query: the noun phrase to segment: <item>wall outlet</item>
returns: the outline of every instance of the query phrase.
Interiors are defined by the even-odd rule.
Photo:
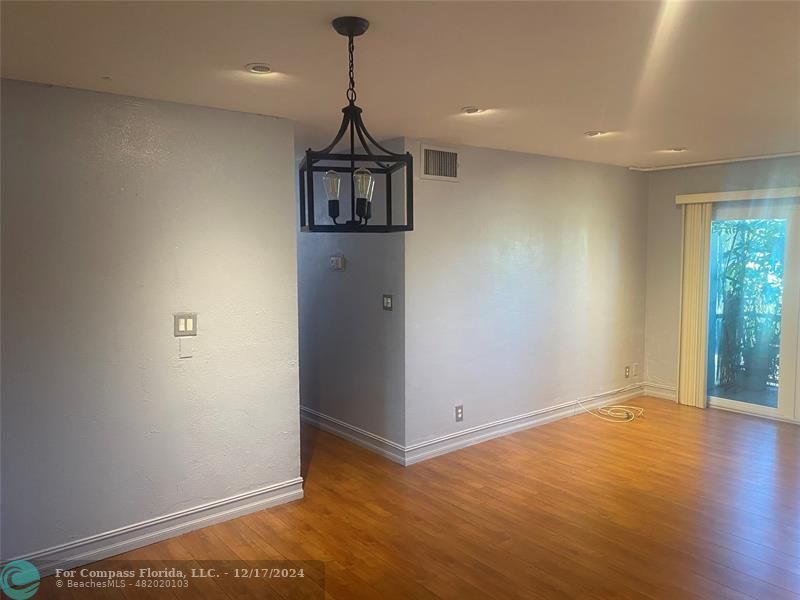
[[[459,405],[455,406],[455,421],[458,422],[462,422],[464,417],[463,412],[463,405]]]
[[[630,366],[626,366],[625,369],[625,378],[629,378],[630,376],[631,370]]]
[[[393,309],[393,299],[392,295],[383,294],[383,310],[388,311],[392,311]]]

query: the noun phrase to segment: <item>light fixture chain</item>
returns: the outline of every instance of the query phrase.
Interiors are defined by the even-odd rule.
[[[354,39],[351,34],[348,38],[349,68],[349,85],[346,96],[351,104],[355,102],[357,95],[355,90],[354,67]]]

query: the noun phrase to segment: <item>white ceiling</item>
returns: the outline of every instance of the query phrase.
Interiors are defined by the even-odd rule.
[[[329,27],[332,18],[349,13],[369,18],[370,31],[356,42],[356,86],[367,126],[378,137],[408,136],[632,166],[653,166],[800,151],[800,2],[705,2],[679,0],[666,2],[289,2],[100,2],[94,3],[2,2],[2,73],[4,77],[286,117],[297,122],[302,143],[322,145],[336,132],[346,86],[346,41]],[[264,77],[245,73],[241,66],[253,61],[267,61],[278,72]],[[477,117],[458,114],[464,105],[480,105],[492,109]],[[617,134],[588,140],[583,131],[607,129]],[[689,148],[681,155],[658,152],[674,145]]]

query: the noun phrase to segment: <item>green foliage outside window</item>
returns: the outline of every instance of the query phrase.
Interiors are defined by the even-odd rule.
[[[714,385],[725,389],[739,387],[757,392],[778,384],[780,361],[780,338],[786,220],[755,219],[746,220],[714,221],[712,226],[710,332],[712,347],[716,347],[716,364],[710,367]]]

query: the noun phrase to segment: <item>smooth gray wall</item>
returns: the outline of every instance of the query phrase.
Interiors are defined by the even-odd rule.
[[[3,558],[34,551],[299,477],[296,256],[292,127],[288,122],[266,117],[9,81],[2,81],[2,492]],[[199,312],[194,358],[179,360],[171,313],[184,310]]]
[[[674,389],[677,384],[678,326],[680,305],[682,226],[682,211],[675,203],[675,196],[679,194],[800,186],[800,156],[779,159],[763,160],[654,172],[648,174],[648,215],[647,234],[645,380],[649,383]]]
[[[624,379],[624,366],[644,361],[646,175],[617,167],[541,156],[459,146],[460,183],[415,180],[415,231],[405,237],[406,393],[406,443],[411,444],[625,386],[640,379]],[[406,141],[419,169],[419,142]],[[454,405],[464,404],[464,422],[454,422]]]

